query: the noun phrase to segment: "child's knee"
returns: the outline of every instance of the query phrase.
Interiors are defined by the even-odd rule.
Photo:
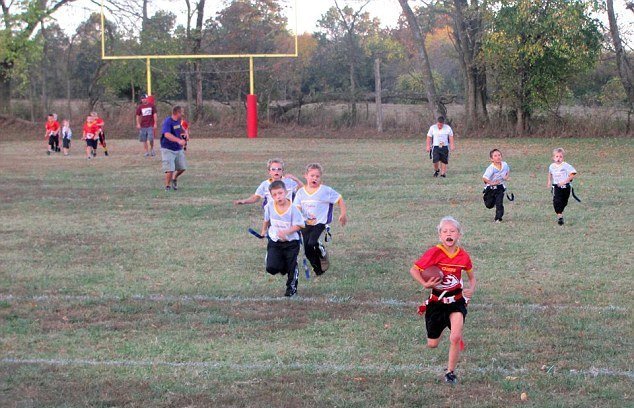
[[[428,348],[433,349],[437,348],[439,344],[439,339],[427,339],[427,346]]]
[[[460,332],[452,332],[450,335],[449,339],[452,344],[458,344],[462,339],[462,333]]]

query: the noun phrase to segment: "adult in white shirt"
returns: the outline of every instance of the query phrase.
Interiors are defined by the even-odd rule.
[[[449,150],[453,151],[455,149],[454,142],[454,135],[450,126],[445,124],[445,119],[443,116],[439,116],[437,120],[437,124],[431,126],[427,134],[426,143],[426,151],[431,153],[434,171],[433,176],[436,177],[446,177],[446,173],[449,156]]]

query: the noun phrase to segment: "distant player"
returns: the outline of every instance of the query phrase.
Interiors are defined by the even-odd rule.
[[[297,262],[300,247],[299,232],[305,225],[303,216],[287,196],[287,188],[281,180],[271,182],[269,189],[271,199],[264,208],[264,220],[261,235],[268,237],[266,264],[266,271],[272,275],[279,274],[287,276],[285,296],[290,297],[294,296],[297,292],[298,273]]]
[[[564,225],[564,221],[563,212],[568,203],[572,188],[571,184],[577,173],[574,167],[564,161],[565,152],[563,148],[557,148],[553,150],[553,163],[549,166],[548,179],[548,188],[551,188],[553,193],[553,206],[557,216],[557,221],[558,225]]]
[[[454,133],[450,126],[445,124],[445,119],[443,116],[439,116],[437,120],[437,124],[431,126],[427,134],[426,143],[426,151],[431,152],[434,170],[433,177],[446,177],[447,168],[449,157],[449,152],[454,150]]]
[[[306,221],[306,227],[302,231],[305,253],[316,275],[322,275],[329,267],[329,258],[324,247],[320,243],[320,236],[324,232],[326,225],[332,222],[333,209],[335,204],[339,205],[340,209],[339,223],[344,227],[348,221],[347,214],[347,208],[341,195],[332,188],[322,184],[323,167],[317,163],[307,165],[305,175],[306,185],[297,192],[294,203],[301,211]]]
[[[62,132],[62,140],[63,152],[64,156],[68,156],[71,144],[72,135],[72,131],[70,127],[70,123],[69,120],[63,120],[61,134]]]
[[[483,198],[486,208],[490,209],[495,206],[496,210],[494,222],[498,223],[502,222],[504,214],[504,197],[506,189],[505,181],[510,180],[510,168],[506,162],[502,161],[502,153],[497,149],[492,149],[489,155],[492,163],[488,167],[482,177],[485,184],[485,188],[483,194]]]
[[[86,151],[87,159],[89,160],[96,156],[96,152],[98,140],[99,127],[93,116],[89,115],[86,120],[83,127],[82,140],[86,140]]]
[[[187,121],[185,116],[184,115],[181,121],[181,125],[183,130],[183,132],[181,136],[186,143],[183,147],[183,151],[187,151],[187,147],[190,136],[189,128],[190,128],[189,122]]]
[[[183,109],[179,106],[175,106],[172,110],[172,115],[167,117],[164,121],[162,127],[161,144],[162,166],[165,176],[165,191],[178,190],[178,178],[187,169],[186,159],[183,150],[185,143],[181,136],[183,132],[181,122]]]
[[[271,197],[269,190],[269,186],[275,181],[283,181],[287,191],[287,197],[292,200],[299,188],[303,187],[303,183],[296,177],[294,175],[285,173],[285,164],[282,159],[274,158],[267,161],[267,169],[269,174],[269,178],[260,184],[253,195],[246,199],[235,200],[234,204],[239,205],[256,203],[261,200],[264,200],[262,205],[264,208]]]
[[[158,121],[157,116],[157,110],[154,103],[154,98],[147,95],[146,93],[141,96],[141,102],[136,109],[136,126],[139,131],[139,140],[144,146],[144,157],[155,156],[154,147],[154,136]]]
[[[450,342],[448,362],[444,380],[454,385],[457,381],[457,377],[454,373],[464,344],[462,334],[464,321],[467,314],[467,302],[473,296],[476,286],[476,280],[469,254],[458,245],[462,232],[460,223],[452,217],[443,217],[437,227],[440,244],[429,249],[417,260],[410,270],[412,277],[423,286],[428,289],[432,289],[431,295],[419,309],[419,313],[425,313],[428,348],[436,348],[439,344],[441,335],[445,328],[449,328],[451,332],[449,338]],[[433,278],[426,282],[422,277],[421,272],[433,264],[442,270],[444,278]],[[463,288],[462,271],[466,271],[469,279],[469,288]]]
[[[95,124],[98,128],[97,136],[98,144],[103,147],[105,156],[109,156],[108,150],[106,146],[106,140],[104,128],[105,124],[104,119],[100,118],[97,112],[91,112],[91,116],[92,116]],[[97,148],[95,146],[94,153],[96,157]]]
[[[59,139],[60,125],[56,118],[56,114],[49,114],[47,117],[47,121],[45,125],[45,138],[48,142],[47,155],[49,155],[53,152],[60,152],[59,143]]]

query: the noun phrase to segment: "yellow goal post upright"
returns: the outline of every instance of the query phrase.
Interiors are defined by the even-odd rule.
[[[255,91],[254,60],[264,58],[294,58],[298,57],[298,0],[291,0],[294,4],[295,23],[294,42],[294,53],[249,53],[227,54],[180,54],[176,55],[164,54],[132,55],[106,55],[105,36],[105,25],[104,0],[101,0],[100,8],[101,28],[101,56],[102,60],[145,60],[146,68],[147,93],[152,95],[152,85],[151,60],[172,59],[249,59],[249,93],[246,100],[247,114],[247,137],[256,139],[258,131],[257,97]]]

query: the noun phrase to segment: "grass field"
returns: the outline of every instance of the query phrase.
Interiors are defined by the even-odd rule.
[[[633,140],[459,140],[447,179],[432,179],[430,161],[422,154],[420,142],[397,140],[271,140],[215,139],[192,141],[188,157],[190,168],[180,181],[180,192],[162,192],[160,160],[140,157],[136,141],[112,141],[111,156],[85,161],[76,140],[71,158],[44,156],[44,143],[10,142],[0,143],[0,168],[4,177],[0,192],[0,407],[76,406],[397,407],[423,406],[472,407],[524,406],[543,407],[634,406],[632,264],[634,178],[632,174]],[[330,270],[321,278],[300,279],[299,297],[283,300],[284,279],[267,276],[263,269],[264,243],[248,236],[245,228],[260,226],[260,207],[233,207],[231,200],[249,196],[264,177],[266,158],[282,155],[298,176],[306,163],[319,160],[325,167],[325,182],[340,191],[348,202],[350,222],[345,228],[334,225]],[[441,216],[451,214],[467,228],[462,244],[472,254],[479,285],[466,322],[466,349],[457,371],[461,382],[452,388],[441,381],[447,353],[446,339],[436,351],[425,349],[424,320],[416,315],[416,304],[424,297],[407,272],[412,262],[436,240],[435,227]],[[562,144],[580,174],[575,186],[584,203],[570,202],[564,227],[557,227],[545,178],[551,149]],[[481,204],[481,179],[491,147],[500,147],[513,170],[509,189],[516,195],[502,224],[492,224],[493,212]]]

